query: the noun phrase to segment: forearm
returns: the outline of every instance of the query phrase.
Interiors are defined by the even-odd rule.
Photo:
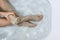
[[[0,27],[4,27],[10,25],[11,25],[11,23],[5,19],[0,19]]]

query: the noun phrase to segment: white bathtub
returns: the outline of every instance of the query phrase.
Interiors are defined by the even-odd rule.
[[[43,14],[44,16],[43,20],[39,22],[37,22],[37,26],[35,28],[21,27],[20,27],[16,25],[14,25],[10,27],[11,26],[4,28],[0,28],[1,33],[0,31],[0,33],[1,37],[0,35],[0,40],[44,40],[44,39],[49,33],[51,29],[51,7],[49,2],[47,1],[49,0],[9,0],[9,1],[15,8],[19,15],[24,15],[22,16],[29,15],[34,15],[39,14]]]

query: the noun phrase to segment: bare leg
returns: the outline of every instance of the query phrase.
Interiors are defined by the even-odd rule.
[[[22,19],[19,21],[20,22],[20,26],[29,26],[29,27],[34,27],[34,26],[37,26],[34,24],[28,21],[39,21],[42,20],[43,17],[43,15],[32,15],[31,16],[29,15],[29,16],[26,16],[22,18]],[[12,17],[12,16],[11,17]],[[13,18],[12,19],[13,19]]]
[[[30,15],[28,16],[24,16],[21,20],[19,25],[21,26],[25,26],[34,27],[37,25],[35,24],[34,24],[28,21],[41,21],[43,19],[43,15]]]
[[[18,25],[20,26],[24,26],[35,27],[37,25],[29,22],[24,22],[20,24]]]
[[[20,24],[21,22],[32,21],[39,21],[43,19],[43,15],[27,15],[29,16],[25,16],[22,18]]]

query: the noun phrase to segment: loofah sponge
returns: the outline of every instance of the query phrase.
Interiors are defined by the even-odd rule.
[[[20,20],[20,18],[15,16],[16,15],[11,15],[13,14],[9,15],[9,18],[12,24],[18,24]]]

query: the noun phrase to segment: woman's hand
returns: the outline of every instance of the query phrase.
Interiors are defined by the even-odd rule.
[[[13,12],[0,12],[0,15],[4,16],[8,21],[10,20],[8,16],[8,15],[12,14],[13,15],[17,15]]]
[[[6,19],[1,19],[0,17],[0,26],[3,26],[12,25],[8,17],[8,15],[12,14],[15,15],[15,13],[11,12],[0,12],[0,15],[4,16]]]

